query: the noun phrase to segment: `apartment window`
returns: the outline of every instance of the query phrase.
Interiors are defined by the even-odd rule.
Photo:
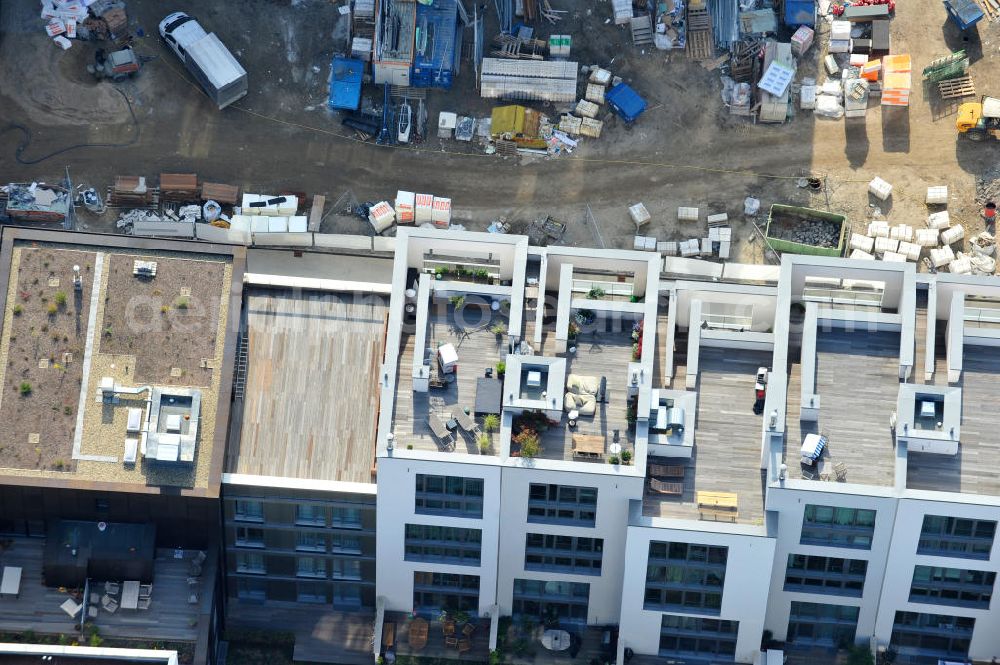
[[[267,586],[266,580],[242,577],[236,579],[237,596],[243,600],[248,600],[261,601],[266,600],[267,594],[266,592]]]
[[[728,548],[687,543],[662,542],[652,541],[649,546],[644,604],[645,610],[661,610],[703,614],[719,614],[725,576]]]
[[[301,551],[326,552],[326,543],[325,534],[310,532],[297,532],[297,538],[296,549]]]
[[[909,598],[911,602],[989,609],[996,572],[916,565],[914,571]]]
[[[236,499],[234,507],[234,519],[238,521],[263,522],[263,505],[262,501],[242,499]]]
[[[236,552],[236,571],[242,573],[266,574],[266,568],[263,553],[259,552]]]
[[[948,660],[963,661],[967,659],[969,646],[975,625],[975,618],[896,611],[890,642],[900,656],[907,657],[919,656]]]
[[[362,602],[360,585],[348,583],[334,583],[332,587],[333,593],[332,604],[336,607],[360,609]]]
[[[671,615],[662,615],[659,652],[661,656],[670,657],[678,655],[701,659],[712,659],[722,656],[728,660],[734,658],[738,634],[739,622],[733,621],[698,617]]]
[[[299,577],[322,578],[326,578],[326,563],[325,559],[318,557],[297,557],[297,569],[296,573]]]
[[[351,554],[361,554],[361,539],[355,536],[340,534],[332,534],[330,540],[330,548],[332,552]]]
[[[336,527],[347,528],[361,528],[362,524],[361,519],[361,512],[359,508],[347,507],[334,507],[332,510],[332,517],[331,524]]]
[[[297,598],[298,602],[324,604],[327,602],[327,585],[320,582],[300,582],[297,583]]]
[[[414,590],[413,605],[415,611],[427,611],[438,612],[442,609],[475,613],[478,609],[480,582],[480,576],[418,571],[414,571]]]
[[[478,529],[417,524],[407,524],[405,528],[405,560],[478,566],[481,559],[481,551],[482,531]]]
[[[357,580],[361,579],[361,561],[354,559],[333,559],[331,562],[331,574],[334,579],[338,579]]]
[[[296,514],[295,523],[299,525],[326,526],[326,507],[321,505],[313,504],[300,504],[296,506]]]
[[[867,569],[867,561],[830,557],[789,554],[788,558],[784,588],[787,591],[798,591],[834,595],[861,597]]]
[[[576,582],[515,579],[513,585],[512,615],[516,618],[529,617],[550,622],[566,621],[579,622],[586,622],[589,604],[589,584]]]
[[[859,608],[855,606],[799,602],[792,601],[787,636],[787,641],[797,645],[814,646],[837,646],[854,644],[857,630],[857,623]]]
[[[531,483],[529,490],[528,516],[527,521],[533,523],[563,524],[579,526],[595,526],[598,488],[550,484]]]
[[[601,575],[603,539],[547,534],[528,533],[526,538],[525,555],[525,570],[556,571],[590,575]]]
[[[236,545],[242,547],[264,547],[264,533],[263,529],[250,527],[236,527]]]
[[[925,515],[917,550],[919,554],[937,555],[962,558],[989,560],[997,525],[997,521],[958,518],[932,515]]]
[[[484,481],[480,478],[470,478],[421,474],[416,474],[415,511],[418,514],[482,518],[483,512],[483,493]]]
[[[817,505],[806,505],[800,542],[804,544],[823,545],[847,548],[870,549],[874,530],[876,511],[865,509],[836,507]]]

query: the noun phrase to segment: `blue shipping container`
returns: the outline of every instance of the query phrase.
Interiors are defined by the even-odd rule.
[[[785,0],[784,21],[787,26],[803,26],[814,27],[815,23],[816,5],[814,0]]]
[[[647,106],[647,102],[641,97],[630,87],[624,83],[620,83],[609,90],[605,97],[607,102],[622,119],[627,123],[632,123],[643,113]]]
[[[330,89],[328,105],[331,110],[357,110],[360,105],[363,73],[365,65],[364,61],[339,57],[335,57],[331,64]]]

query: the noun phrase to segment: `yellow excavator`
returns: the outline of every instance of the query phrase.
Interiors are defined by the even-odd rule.
[[[1000,141],[1000,98],[983,96],[980,102],[965,103],[960,105],[956,122],[956,128],[958,132],[973,141],[981,141],[990,136]]]

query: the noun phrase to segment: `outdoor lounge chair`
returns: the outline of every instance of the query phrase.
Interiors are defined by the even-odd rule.
[[[649,475],[664,478],[683,478],[685,474],[685,467],[682,465],[671,465],[649,464]]]
[[[668,495],[681,495],[683,492],[683,483],[671,482],[666,482],[655,479],[650,479],[650,486],[651,490],[657,493]]]
[[[105,592],[110,595],[117,595],[120,590],[120,585],[116,582],[105,582]]]
[[[140,597],[137,605],[137,609],[142,610],[148,610],[151,605],[151,597]]]
[[[479,428],[473,417],[460,407],[456,406],[452,411],[452,415],[461,429],[466,432],[475,434]]]
[[[105,595],[101,601],[101,607],[109,613],[113,614],[119,607],[117,601],[109,596]]]
[[[152,584],[141,584],[139,588],[139,599],[152,597],[151,596],[153,586]]]
[[[427,419],[427,423],[433,435],[438,442],[448,447],[453,443],[453,436],[439,416],[435,413],[431,413]]]

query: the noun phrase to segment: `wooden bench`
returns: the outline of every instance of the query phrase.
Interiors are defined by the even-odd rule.
[[[730,492],[716,492],[700,491],[696,493],[696,498],[700,519],[714,521],[723,521],[735,523],[738,516],[738,494]]]
[[[719,521],[735,523],[738,516],[738,512],[734,510],[722,509],[716,509],[707,507],[699,506],[699,518],[708,521]]]
[[[658,477],[671,478],[683,478],[685,474],[685,467],[681,465],[671,465],[649,464],[649,475]]]
[[[574,434],[572,436],[574,457],[590,459],[602,459],[605,451],[605,437],[598,435]]]
[[[649,481],[651,490],[659,494],[674,495],[681,495],[683,492],[683,483],[673,482],[666,482],[658,480],[654,478]]]

